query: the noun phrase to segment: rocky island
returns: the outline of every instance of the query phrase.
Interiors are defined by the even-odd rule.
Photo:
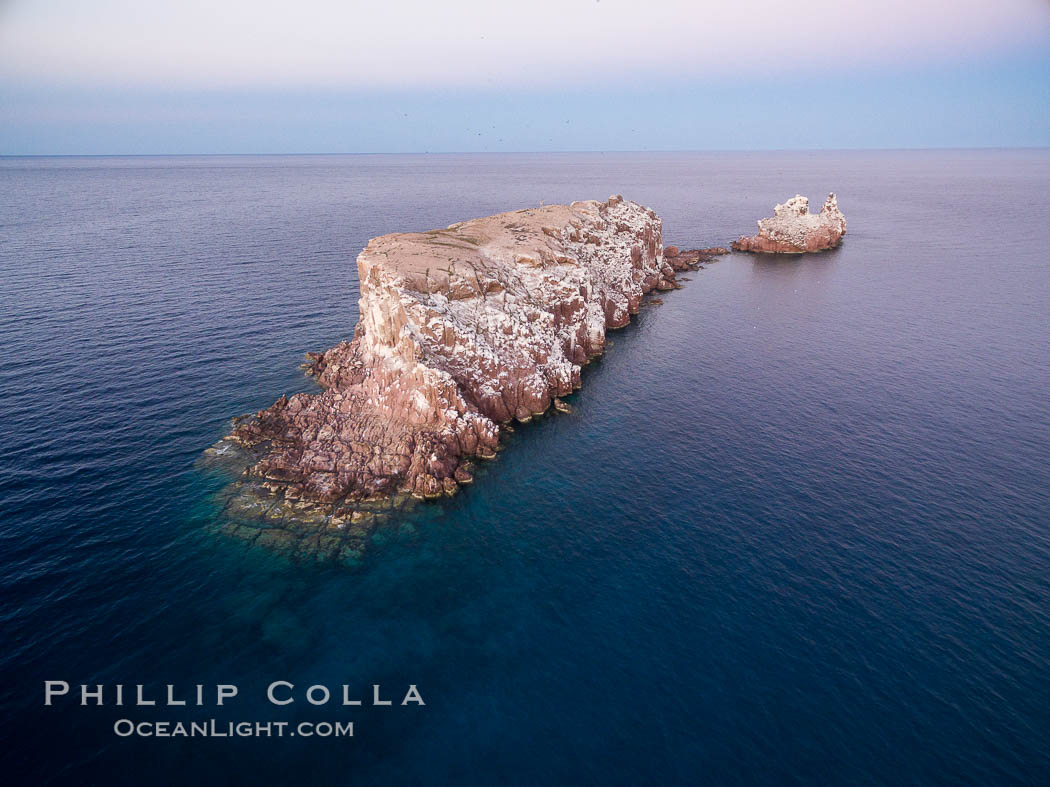
[[[525,422],[551,408],[569,410],[561,399],[581,386],[581,368],[605,350],[607,330],[627,325],[649,292],[676,289],[676,271],[692,269],[724,248],[686,251],[662,247],[661,221],[652,210],[614,195],[604,202],[589,201],[527,209],[467,221],[429,232],[391,234],[372,239],[358,257],[360,318],[353,337],[322,353],[309,353],[306,368],[324,390],[281,398],[266,410],[236,419],[232,433],[206,452],[207,463],[226,462],[242,472],[227,494],[227,511],[238,534],[278,544],[296,538],[299,546],[324,555],[359,554],[374,519],[394,501],[450,495],[473,479],[474,460],[493,458],[511,421]],[[350,542],[336,537],[340,530],[351,534]]]
[[[846,220],[838,207],[836,194],[830,193],[818,214],[810,214],[808,198],[799,194],[774,208],[774,217],[758,220],[759,233],[755,236],[742,237],[732,243],[732,248],[736,251],[774,253],[800,253],[818,251],[832,248],[838,245],[846,231]]]

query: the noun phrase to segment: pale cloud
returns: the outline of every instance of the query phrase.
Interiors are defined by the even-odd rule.
[[[975,55],[1049,46],[1050,3],[1040,0],[884,0],[857,3],[848,0],[684,2],[680,0],[486,0],[342,2],[303,0],[297,2],[168,0],[11,0],[0,8],[0,77],[17,81],[201,87],[392,87],[599,84],[757,74],[797,80],[809,72],[842,67],[919,66],[926,62],[966,61]]]

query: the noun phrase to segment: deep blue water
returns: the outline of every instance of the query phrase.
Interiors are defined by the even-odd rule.
[[[1050,783],[1050,266],[1042,236],[1050,220],[1050,151],[0,159],[0,503],[3,771],[7,784],[349,784]],[[349,337],[357,318],[355,256],[369,237],[537,204],[622,193],[663,215],[666,242],[687,246],[727,243],[797,190],[818,202],[835,189],[851,229],[839,251],[797,258],[723,257],[616,335],[608,356],[587,370],[571,416],[550,416],[521,429],[470,490],[381,531],[361,570],[294,562],[213,533],[215,479],[192,468],[201,450],[223,435],[230,418],[312,385],[297,369],[303,354]],[[209,719],[355,720],[353,739],[123,739],[111,731],[115,719]],[[46,680],[162,687],[237,683],[241,695],[221,709],[43,706]],[[316,682],[368,696],[374,682],[396,698],[417,683],[426,707],[310,708],[301,691]],[[280,679],[296,683],[297,703],[280,709],[265,702],[265,686]]]

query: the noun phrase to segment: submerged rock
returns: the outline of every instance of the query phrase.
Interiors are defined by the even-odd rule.
[[[446,229],[386,235],[373,239],[358,257],[360,319],[352,338],[325,352],[307,354],[307,369],[324,391],[280,398],[270,408],[235,420],[234,431],[209,452],[209,457],[253,457],[226,502],[230,516],[260,521],[265,532],[254,540],[287,544],[269,531],[277,526],[299,532],[305,551],[356,561],[374,524],[370,519],[366,532],[355,532],[359,514],[398,505],[411,498],[429,499],[451,494],[474,478],[473,459],[494,458],[511,420],[525,422],[553,406],[563,412],[570,408],[558,399],[581,387],[581,368],[607,348],[606,330],[626,326],[648,293],[676,288],[675,272],[690,269],[724,249],[663,252],[660,220],[653,211],[616,195],[604,202],[590,201],[521,210],[458,223]]]
[[[758,220],[759,233],[755,236],[740,238],[731,245],[737,251],[776,253],[800,253],[824,250],[837,246],[846,231],[846,220],[838,207],[836,194],[830,193],[818,214],[809,213],[809,199],[799,194],[782,204],[775,205],[775,217]]]

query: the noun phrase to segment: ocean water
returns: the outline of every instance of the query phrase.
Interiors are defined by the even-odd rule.
[[[0,159],[0,614],[4,782],[14,784],[772,784],[1050,784],[1050,267],[1040,235],[1050,221],[1050,150],[814,153]],[[665,242],[687,247],[727,243],[797,190],[817,202],[835,189],[850,229],[840,250],[798,258],[722,257],[617,334],[607,356],[587,370],[572,412],[522,426],[469,490],[380,531],[361,569],[294,561],[216,534],[213,495],[223,480],[193,469],[200,452],[223,434],[230,418],[313,386],[298,370],[302,354],[350,337],[357,318],[355,256],[369,237],[527,206],[622,193],[663,215]],[[121,738],[112,728],[118,720],[354,721],[353,738]],[[81,707],[75,697],[44,707],[44,680],[145,686],[155,696],[233,682],[241,693],[224,707]],[[340,685],[367,699],[376,683],[393,707],[339,706]],[[294,682],[296,703],[275,708],[264,697],[274,680]],[[335,701],[315,709],[303,696],[311,683],[331,686]],[[398,705],[409,684],[418,685],[425,707]]]

